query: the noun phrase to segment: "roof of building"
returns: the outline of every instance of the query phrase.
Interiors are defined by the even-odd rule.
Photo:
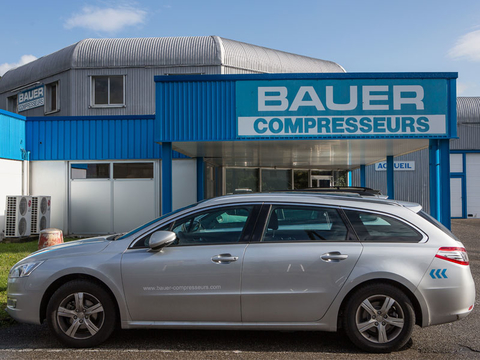
[[[460,125],[464,123],[480,123],[480,97],[457,97],[457,123]]]
[[[197,36],[191,37],[122,38],[114,39],[85,39],[58,51],[40,58],[32,62],[6,72],[0,80],[0,92],[11,90],[71,69],[100,68],[142,67],[204,66],[222,66],[236,69],[245,72],[271,73],[308,72],[345,72],[342,66],[332,62],[280,51],[214,36]]]

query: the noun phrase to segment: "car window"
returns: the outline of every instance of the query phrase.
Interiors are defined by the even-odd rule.
[[[409,225],[397,219],[386,215],[350,210],[344,210],[347,216],[358,236],[360,241],[396,242],[419,242],[423,237],[419,232]]]
[[[262,237],[262,242],[279,242],[302,241],[344,241],[347,239],[348,231],[341,217],[336,209],[323,208],[319,207],[273,205],[268,218],[267,226]]]
[[[150,233],[134,243],[132,247],[131,245],[132,250],[134,248],[145,248],[149,247],[149,243],[151,235],[156,231],[166,231],[170,230],[172,223],[170,223],[168,224],[163,226]]]
[[[175,222],[172,229],[177,235],[176,245],[193,245],[210,244],[233,243],[239,242],[248,218],[252,212],[253,206],[236,206],[238,207],[219,208],[213,209],[180,219]]]

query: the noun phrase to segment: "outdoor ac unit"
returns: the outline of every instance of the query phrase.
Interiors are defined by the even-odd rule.
[[[39,234],[41,230],[43,230],[50,227],[50,222],[51,196],[32,196],[32,205],[31,228],[31,234]]]
[[[32,197],[28,196],[6,196],[5,217],[5,237],[18,237],[29,236],[31,233],[31,217]]]

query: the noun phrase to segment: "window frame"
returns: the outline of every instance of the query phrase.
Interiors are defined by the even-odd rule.
[[[252,210],[245,224],[238,242],[205,243],[205,244],[200,243],[196,244],[175,244],[169,245],[169,247],[202,246],[232,245],[239,244],[247,244],[251,242],[250,240],[254,232],[255,226],[260,216],[260,212],[263,204],[256,202],[245,202],[247,203],[225,204],[200,208],[195,211],[188,211],[191,207],[186,208],[187,213],[181,211],[172,218],[168,216],[160,221],[156,226],[136,236],[127,249],[149,249],[149,247],[143,246],[136,246],[138,242],[141,242],[144,238],[165,227],[169,226],[167,231],[171,231],[175,227],[175,223],[184,219],[197,216],[201,213],[213,211],[217,209],[238,207],[241,206],[253,206]]]
[[[6,107],[7,111],[18,114],[18,93],[10,96],[7,96],[6,101]],[[11,105],[13,105],[14,109],[11,109]]]
[[[58,112],[61,110],[60,105],[60,81],[58,80],[44,85],[45,89],[45,93],[44,114],[46,115]],[[52,110],[50,108],[52,96],[51,94],[53,85],[54,86],[56,87],[56,91],[55,98],[56,108]]]
[[[259,221],[262,226],[257,226],[252,241],[261,244],[282,244],[289,243],[293,244],[308,243],[346,243],[359,242],[358,238],[346,216],[340,206],[330,205],[325,204],[288,202],[269,202],[264,204],[261,210],[261,214],[259,216]],[[303,240],[281,241],[262,241],[264,235],[267,230],[268,222],[270,218],[271,211],[274,206],[298,207],[311,208],[315,208],[335,210],[343,223],[347,231],[345,240]]]
[[[421,244],[426,243],[429,239],[428,235],[416,225],[394,214],[373,210],[361,208],[346,207],[342,206],[341,208],[346,220],[359,242],[364,243],[372,243],[395,244]],[[347,215],[344,211],[354,211],[368,213],[381,216],[389,217],[400,222],[409,227],[412,228],[422,236],[422,239],[418,241],[410,241],[392,240],[388,241],[368,240],[361,240],[358,235],[354,227],[351,223]]]
[[[105,75],[101,75],[90,75],[90,108],[122,108],[126,107],[126,74],[111,74]],[[108,81],[107,90],[107,104],[95,104],[95,78],[107,77]],[[122,77],[122,90],[123,94],[122,104],[111,104],[111,90],[110,83],[111,77]]]

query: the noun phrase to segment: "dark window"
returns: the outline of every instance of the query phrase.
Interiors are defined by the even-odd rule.
[[[238,168],[226,168],[226,194],[236,193],[257,192],[259,191],[259,169],[250,169],[246,168],[242,169]]]
[[[262,241],[267,242],[311,241],[343,241],[347,240],[348,231],[337,210],[317,207],[297,206],[273,206],[270,214]]]
[[[184,218],[175,222],[172,231],[177,234],[177,238],[176,244],[181,245],[196,245],[213,244],[236,243],[240,241],[245,226],[248,218],[254,206],[238,206],[234,207],[212,209],[207,211]]]
[[[18,105],[17,99],[17,95],[12,96],[8,97],[7,104],[7,110],[14,113],[18,113],[18,109],[17,105]]]
[[[154,177],[153,172],[153,163],[114,163],[113,168],[113,177],[116,179],[142,179],[147,178],[151,179]]]
[[[361,241],[394,242],[419,242],[423,237],[420,233],[406,223],[386,215],[350,210],[344,210],[347,216],[354,228],[358,236]]]
[[[59,110],[59,103],[58,82],[53,82],[55,83],[47,84],[45,85],[46,91],[45,112],[46,113],[54,112]]]
[[[262,169],[262,191],[288,190],[292,189],[292,170],[280,170]]]
[[[93,76],[92,78],[94,95],[93,93],[93,105],[124,105],[124,76]]]
[[[71,179],[106,179],[110,178],[110,164],[71,164]]]

